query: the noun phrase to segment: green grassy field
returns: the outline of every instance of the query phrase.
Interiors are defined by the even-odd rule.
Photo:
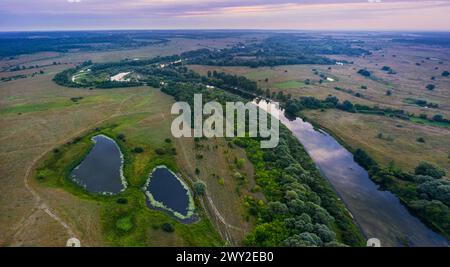
[[[292,81],[288,81],[280,83],[275,84],[274,87],[281,89],[296,89],[301,87],[305,85],[305,83],[303,82],[298,81],[294,80],[290,80]]]
[[[42,203],[68,225],[84,246],[121,245],[176,246],[209,245],[224,245],[216,229],[224,225],[211,225],[209,212],[205,212],[201,203],[196,203],[202,218],[196,225],[182,225],[163,213],[145,208],[143,195],[138,188],[146,178],[153,163],[157,163],[155,149],[167,145],[164,141],[170,134],[170,107],[173,100],[168,96],[148,87],[107,90],[72,89],[58,86],[51,80],[55,74],[80,62],[92,59],[95,63],[136,57],[145,58],[164,54],[168,55],[202,47],[223,47],[230,43],[236,42],[236,38],[213,40],[175,39],[167,45],[120,51],[112,51],[89,53],[41,53],[22,56],[0,62],[0,66],[37,64],[44,67],[32,70],[24,70],[17,73],[43,70],[45,74],[18,80],[0,83],[0,143],[2,147],[0,154],[0,169],[2,186],[0,197],[0,217],[0,246],[64,246],[70,236],[67,230],[41,208],[37,208],[36,203]],[[69,183],[55,182],[66,177],[59,176],[49,181],[35,180],[35,169],[42,166],[44,160],[53,155],[53,149],[60,147],[76,137],[86,137],[90,131],[98,127],[107,127],[113,137],[119,132],[127,135],[126,151],[137,146],[144,147],[146,152],[136,155],[128,153],[131,164],[126,164],[125,169],[129,174],[130,190],[124,193],[130,204],[122,206],[116,204],[115,198],[106,200],[86,195]],[[173,168],[183,172],[190,167],[182,165],[179,154],[171,158]],[[174,233],[167,234],[158,227],[165,222],[172,222],[176,229]],[[223,195],[223,199],[239,199],[233,187],[232,196]],[[225,219],[231,214],[218,205],[218,209]],[[81,156],[89,144],[72,152]],[[239,243],[243,233],[236,234],[235,242]],[[10,72],[0,72],[1,77],[11,76]],[[118,228],[129,230],[126,234],[118,232]],[[187,147],[191,139],[182,143]],[[70,162],[67,158],[60,166]],[[238,216],[241,221],[243,216],[238,212]],[[54,60],[62,64],[53,65]],[[221,155],[214,155],[220,161]]]

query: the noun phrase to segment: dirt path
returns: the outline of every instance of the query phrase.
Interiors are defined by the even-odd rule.
[[[76,237],[75,233],[70,226],[49,207],[40,196],[31,186],[29,182],[32,172],[35,168],[37,164],[45,155],[53,150],[55,146],[53,146],[42,153],[33,160],[31,164],[28,168],[25,174],[24,179],[24,183],[25,187],[33,196],[35,200],[37,209],[41,210],[61,225],[66,231],[69,237]],[[139,94],[133,94],[122,100],[114,113],[109,116],[108,117],[80,130],[75,133],[70,137],[63,140],[55,145],[57,146],[61,145],[71,140],[77,136],[117,116],[121,115],[123,105],[129,100]],[[20,231],[25,226],[27,221],[36,211],[35,209],[29,216],[19,222],[17,226],[14,227],[16,233]]]

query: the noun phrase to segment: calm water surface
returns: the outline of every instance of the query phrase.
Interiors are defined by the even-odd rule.
[[[168,208],[185,216],[188,214],[189,204],[189,193],[174,174],[166,167],[157,167],[151,174],[150,181],[146,189],[153,197],[157,201],[164,204]]]
[[[125,180],[122,173],[123,163],[123,157],[119,148],[115,141],[103,135],[97,135],[91,139],[95,144],[94,146],[82,162],[71,172],[71,178],[76,182],[82,186],[89,192],[93,193],[116,194],[126,188]]]

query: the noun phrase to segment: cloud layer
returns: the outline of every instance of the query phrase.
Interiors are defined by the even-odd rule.
[[[1,0],[2,4],[0,11],[0,30],[28,30],[89,29],[138,28],[142,29],[191,28],[210,28],[283,29],[365,30],[450,30],[450,0],[421,1],[417,0],[42,0],[38,1],[30,0]]]

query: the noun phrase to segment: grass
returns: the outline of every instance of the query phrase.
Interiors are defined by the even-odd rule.
[[[450,130],[450,125],[446,123],[434,121],[430,121],[430,120],[417,117],[413,117],[409,119],[415,123],[422,124],[437,127],[446,128]]]
[[[426,161],[437,165],[449,172],[448,159],[448,151],[450,151],[450,144],[444,141],[450,139],[450,131],[393,118],[373,115],[348,113],[336,110],[329,110],[324,112],[316,111],[308,111],[303,113],[307,118],[330,131],[350,147],[354,149],[361,148],[368,152],[372,157],[384,167],[388,167],[393,164],[397,167],[411,172],[421,161]],[[423,138],[425,143],[416,141],[419,138]]]
[[[0,125],[1,143],[5,151],[0,156],[0,171],[9,177],[4,186],[5,193],[0,197],[1,211],[9,215],[0,217],[0,225],[12,225],[29,215],[29,208],[34,207],[33,197],[27,191],[15,189],[23,184],[24,169],[43,151],[57,147],[60,153],[49,152],[40,162],[38,174],[45,179],[31,179],[30,184],[51,208],[56,213],[73,228],[84,246],[220,246],[224,244],[215,228],[224,227],[220,222],[214,220],[212,225],[197,199],[196,206],[200,219],[197,223],[188,225],[180,223],[168,214],[147,208],[145,197],[141,189],[153,167],[160,165],[165,165],[187,177],[205,180],[216,208],[227,222],[243,230],[231,230],[234,244],[239,244],[252,225],[242,201],[243,195],[253,186],[252,165],[246,162],[241,172],[248,177],[248,183],[243,185],[232,179],[234,157],[242,158],[244,152],[237,148],[229,148],[224,140],[211,140],[210,148],[218,146],[222,154],[204,147],[205,160],[194,164],[202,171],[198,178],[190,171],[191,158],[189,158],[194,143],[192,139],[175,140],[169,144],[164,140],[170,135],[170,106],[173,100],[156,90],[147,87],[109,90],[90,90],[63,88],[52,84],[50,75],[2,84],[0,101],[2,109],[26,107],[26,112],[19,116],[14,110],[1,116]],[[89,194],[67,179],[69,171],[79,163],[92,146],[90,137],[100,132],[114,138],[123,132],[126,142],[116,140],[125,156],[124,172],[130,187],[118,196],[110,197]],[[54,227],[52,235],[48,235],[47,228],[40,226],[26,228],[40,239],[29,239],[26,235],[14,237],[7,231],[0,231],[4,244],[14,244],[37,245],[42,244],[65,245],[65,231],[58,223],[48,223]],[[205,176],[211,174],[214,166],[224,166],[223,170],[215,171],[223,177],[224,185],[219,184],[219,178]],[[174,145],[178,155],[157,155],[155,151],[158,147],[168,152]],[[165,223],[173,224],[175,231],[169,234],[160,228]],[[65,139],[70,136],[82,138],[75,144],[66,144]],[[143,147],[144,153],[131,153],[134,147]],[[118,199],[126,198],[126,204],[118,204]],[[83,97],[76,104],[69,99]],[[25,200],[14,196],[19,193],[26,196]],[[42,213],[40,220],[47,221],[47,215]],[[9,199],[22,199],[17,202]],[[59,236],[62,240],[52,237]]]
[[[145,117],[139,114],[134,116],[125,116],[99,129],[94,130],[83,137],[79,141],[67,143],[59,148],[57,153],[52,152],[38,169],[36,177],[41,185],[63,189],[80,198],[97,202],[101,207],[101,225],[107,244],[113,246],[163,246],[167,245],[212,246],[223,245],[221,239],[203,212],[199,210],[200,222],[191,224],[182,224],[167,214],[149,209],[147,205],[142,187],[149,173],[153,166],[162,164],[176,168],[173,155],[168,154],[156,156],[148,146],[149,142],[156,146],[161,146],[168,151],[170,145],[150,135],[147,139],[147,146],[144,145],[144,140],[126,130],[131,127]],[[87,192],[68,178],[71,170],[81,162],[92,146],[91,137],[99,134],[103,134],[113,137],[117,135],[122,132],[125,136],[125,141],[116,139],[124,155],[125,160],[124,175],[129,182],[129,187],[123,192],[116,196],[106,196],[91,194]],[[156,243],[149,237],[156,235],[176,235],[177,244]],[[175,226],[175,231],[171,233],[160,231],[158,227],[168,222]],[[144,152],[137,155],[131,152],[136,142],[145,147]],[[145,156],[146,153],[149,158],[146,167],[142,168],[137,158]],[[118,203],[118,197],[127,199],[126,204]],[[158,238],[159,241],[165,238]]]
[[[274,87],[281,89],[294,89],[299,88],[305,85],[304,82],[297,81],[295,80],[290,80],[292,81],[288,81],[280,83],[275,84]]]
[[[147,112],[148,116],[134,126],[126,128],[128,132],[136,132],[140,140],[145,140],[146,131],[166,139],[168,133],[154,129],[162,125],[161,111],[170,111],[170,98],[159,93],[151,94],[148,88],[136,88],[109,90],[81,90],[59,87],[52,82],[53,75],[87,60],[95,62],[106,62],[137,58],[141,59],[157,56],[171,55],[204,47],[219,48],[242,41],[242,38],[232,37],[220,39],[196,39],[174,38],[170,43],[163,45],[143,47],[117,51],[61,53],[47,52],[21,56],[0,61],[0,68],[18,65],[34,65],[45,66],[38,69],[20,71],[16,73],[30,75],[35,71],[45,70],[45,74],[18,80],[0,83],[0,110],[11,110],[7,113],[0,113],[0,144],[2,148],[0,155],[0,180],[2,184],[0,193],[0,246],[64,246],[68,237],[65,229],[45,213],[35,209],[36,205],[34,197],[24,186],[24,177],[28,169],[45,151],[49,151],[63,143],[68,138],[98,126],[100,122],[115,114],[123,101],[120,114]],[[82,241],[82,246],[99,246],[107,244],[100,218],[104,206],[89,199],[81,198],[58,187],[41,186],[36,180],[31,179],[29,183],[49,207],[63,219],[70,224]],[[174,246],[185,243],[177,234],[171,235],[160,234],[161,230],[149,230],[148,233],[153,241],[152,245],[165,244]],[[144,173],[151,154],[143,154],[136,157],[132,168],[138,173]],[[71,97],[85,97],[77,105],[70,102]],[[187,243],[194,243],[195,236],[186,236]],[[0,77],[8,77],[10,73],[0,73]],[[17,115],[21,108],[26,110],[22,115]],[[60,62],[60,65],[52,65],[54,61]],[[149,151],[154,151],[149,143]],[[155,215],[162,216],[157,211]],[[195,235],[194,229],[190,234]]]
[[[235,226],[235,228],[226,227],[219,221],[215,221],[216,225],[222,232],[226,232],[231,239],[232,245],[242,245],[242,241],[247,233],[253,228],[254,223],[248,214],[247,209],[244,204],[244,199],[246,195],[251,195],[259,199],[265,199],[261,193],[252,193],[251,191],[256,184],[254,178],[254,169],[247,157],[244,150],[233,145],[223,138],[202,139],[195,141],[190,138],[176,139],[177,155],[177,164],[181,166],[180,170],[184,177],[191,177],[195,180],[203,180],[207,186],[207,190],[212,202],[217,210],[229,225]],[[243,178],[236,178],[235,174],[237,171],[241,174]],[[209,206],[210,213],[214,214],[214,209]],[[199,171],[197,175],[196,168]],[[234,159],[241,159],[237,161]]]

